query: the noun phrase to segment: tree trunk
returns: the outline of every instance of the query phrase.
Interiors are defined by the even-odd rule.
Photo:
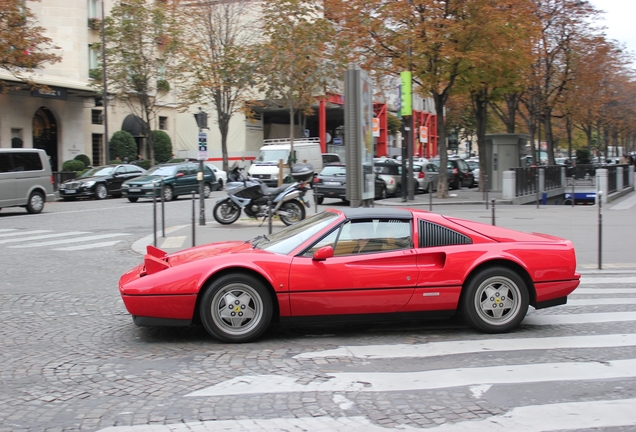
[[[485,143],[486,139],[485,138],[487,126],[488,89],[484,88],[471,94],[473,110],[475,116],[477,127],[477,146],[480,155],[486,155]],[[485,186],[482,180],[486,172],[485,169],[485,162],[484,158],[480,158],[479,164],[480,168],[479,191],[484,191]]]
[[[438,186],[437,189],[437,198],[449,198],[448,188],[447,167],[447,152],[445,123],[443,115],[444,111],[445,98],[440,94],[432,93],[434,101],[436,113],[438,117],[438,145],[440,161]]]

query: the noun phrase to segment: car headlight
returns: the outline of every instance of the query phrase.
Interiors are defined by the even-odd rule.
[[[66,189],[66,185],[63,183],[58,185],[59,189]]]
[[[122,189],[127,189],[131,186],[125,183],[122,184]]]
[[[86,188],[90,188],[97,182],[93,181],[86,181],[88,182],[83,182],[82,185]]]
[[[154,184],[152,183],[148,184],[145,184],[141,187],[144,189],[152,189],[154,186]]]
[[[271,177],[272,180],[278,180],[278,174],[272,174]]]

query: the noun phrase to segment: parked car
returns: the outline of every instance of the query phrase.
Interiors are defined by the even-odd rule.
[[[423,162],[413,162],[413,174],[415,179],[417,180],[418,192],[423,193],[428,192],[430,187],[430,191],[436,191],[439,177],[439,171],[436,164],[427,161]]]
[[[325,198],[331,198],[340,199],[346,202],[346,169],[345,165],[334,165],[327,165],[314,179],[314,197],[317,204],[322,204]],[[386,184],[376,173],[375,178],[375,195],[374,199],[378,200],[387,198],[387,189]]]
[[[158,165],[152,168],[144,175],[131,180],[125,181],[122,185],[122,191],[125,197],[131,202],[137,202],[139,198],[153,198],[153,190],[156,190],[156,196],[163,194],[164,201],[170,201],[175,199],[180,195],[189,194],[194,190],[197,194],[199,190],[199,182],[197,179],[197,175],[199,168],[199,164],[190,162],[175,163]],[[211,191],[216,188],[216,180],[213,172],[208,166],[204,164],[204,197],[209,197]]]
[[[342,162],[340,156],[336,153],[323,153],[322,155],[323,167],[330,164],[341,164]]]
[[[448,184],[450,189],[458,189],[465,186],[471,188],[476,186],[475,178],[468,164],[463,159],[454,157],[452,158],[448,158],[447,163],[447,176]],[[437,164],[440,170],[440,158],[435,158],[430,161]]]
[[[222,190],[225,184],[226,186],[227,183],[227,175],[226,171],[222,170],[213,164],[211,163],[206,163],[207,166],[214,172],[218,185],[216,190]]]
[[[479,185],[480,173],[479,160],[471,159],[467,159],[466,162],[472,171],[473,173],[475,185]]]
[[[501,227],[415,209],[378,207],[329,209],[269,235],[260,235],[249,241],[226,241],[199,246],[170,254],[150,245],[143,262],[123,274],[119,281],[119,291],[126,308],[137,326],[187,326],[200,323],[212,337],[226,342],[241,343],[253,341],[263,334],[272,322],[291,323],[295,320],[330,322],[352,320],[421,319],[426,316],[451,317],[459,312],[469,325],[484,333],[501,333],[513,330],[523,321],[530,305],[537,309],[566,304],[567,298],[580,284],[580,275],[576,271],[576,254],[571,241],[548,235],[521,232]]]
[[[24,207],[29,214],[36,214],[42,211],[46,202],[55,201],[55,194],[53,188],[54,180],[49,157],[44,150],[31,148],[0,148],[0,209],[7,207]]]
[[[70,201],[80,198],[89,198],[93,197],[99,200],[111,196],[116,198],[122,196],[122,184],[126,181],[144,175],[146,170],[138,166],[130,164],[121,164],[117,165],[108,165],[96,167],[88,170],[79,177],[75,179],[65,181],[59,185],[59,196],[66,201]]]
[[[390,196],[397,196],[401,195],[402,181],[402,177],[401,175],[402,171],[401,162],[391,159],[382,159],[384,160],[374,162],[374,170],[379,176],[386,183],[387,193]]]

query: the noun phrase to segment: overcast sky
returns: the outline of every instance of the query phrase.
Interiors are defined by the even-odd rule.
[[[626,45],[627,49],[632,53],[636,53],[636,24],[635,20],[636,14],[636,0],[588,0],[598,9],[607,12],[602,15],[605,19],[598,22],[608,28],[605,31],[608,38],[616,40]]]

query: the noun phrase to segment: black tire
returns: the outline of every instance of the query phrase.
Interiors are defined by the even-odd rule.
[[[164,201],[171,201],[176,199],[176,195],[174,195],[172,187],[168,185],[165,185],[162,191]]]
[[[199,312],[203,326],[210,335],[224,342],[242,343],[252,341],[260,336],[270,324],[273,312],[272,299],[266,287],[257,279],[251,275],[239,274],[227,274],[212,282],[205,291],[201,299]]]
[[[241,209],[228,198],[226,198],[217,202],[213,209],[213,216],[215,220],[219,223],[224,225],[228,225],[234,223],[240,217]]]
[[[387,193],[386,186],[382,186],[379,200],[382,200],[387,198]]]
[[[222,179],[218,179],[218,191],[223,190],[223,181]]]
[[[26,207],[27,212],[31,214],[37,214],[41,212],[44,208],[45,198],[42,193],[38,191],[35,191],[30,194]]]
[[[323,203],[324,199],[324,197],[322,196],[317,196],[316,195],[315,200],[318,205],[321,205]]]
[[[76,201],[76,197],[62,197],[63,201]]]
[[[102,183],[98,183],[95,187],[95,197],[97,200],[101,200],[106,198],[108,194],[108,192],[106,186]]]
[[[207,183],[205,183],[204,186],[204,198],[206,198],[206,199],[210,197],[212,191],[212,187],[211,184]]]
[[[502,333],[507,332],[518,326],[525,317],[529,306],[529,293],[525,282],[516,272],[504,267],[491,267],[479,271],[470,277],[463,289],[461,304],[461,310],[465,320],[474,328],[486,333]]]
[[[136,203],[138,201],[138,197],[128,197],[128,200],[133,203]]]
[[[305,209],[302,204],[295,200],[284,202],[278,210],[278,214],[282,222],[287,226],[289,226],[302,220],[305,218]]]

